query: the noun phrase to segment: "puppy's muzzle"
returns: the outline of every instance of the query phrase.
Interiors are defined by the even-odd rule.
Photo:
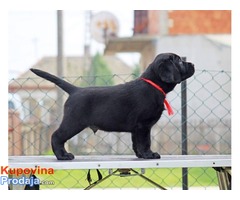
[[[180,64],[180,68],[182,76],[182,80],[184,80],[192,76],[195,72],[194,64],[193,64],[189,62],[180,62],[182,63],[178,63]]]
[[[190,63],[188,63],[188,73],[192,75],[189,76],[192,76],[195,72],[194,64]]]

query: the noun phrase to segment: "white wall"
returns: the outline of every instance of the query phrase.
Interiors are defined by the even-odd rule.
[[[194,63],[196,71],[193,77],[187,80],[188,96],[188,110],[189,114],[193,120],[214,120],[228,119],[232,116],[230,115],[231,105],[231,73],[221,72],[222,71],[231,72],[231,46],[211,39],[206,35],[182,35],[180,36],[168,36],[160,37],[157,44],[157,54],[159,53],[170,52],[175,53],[181,56],[186,56],[188,61]],[[169,100],[175,111],[181,112],[181,96],[180,85],[177,85],[173,91],[167,95]],[[230,41],[230,36],[228,37]]]
[[[159,38],[157,46],[157,54],[159,53],[170,52],[175,53],[181,56],[187,57],[187,60],[192,62],[195,64],[195,68],[199,70],[220,70],[231,71],[231,46],[225,44],[211,39],[206,35],[180,35],[178,36],[164,36]],[[230,41],[230,36],[225,36],[228,37]]]

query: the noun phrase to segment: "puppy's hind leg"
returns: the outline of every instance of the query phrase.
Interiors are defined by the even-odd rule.
[[[137,135],[133,133],[132,134],[132,146],[133,150],[138,158],[142,158],[142,155],[138,152],[137,143]]]
[[[60,138],[59,136],[61,132],[61,130],[57,129],[53,134],[51,138],[51,142],[52,148],[53,151],[58,160],[70,160],[74,159],[74,155],[70,153],[69,153],[65,150],[64,145],[65,141]]]
[[[72,160],[74,159],[74,155],[70,153],[67,152],[64,147],[65,142],[71,138],[75,135],[82,131],[85,127],[78,124],[74,123],[74,120],[70,121],[72,120],[64,120],[63,121],[60,126],[53,134],[51,140],[52,149],[54,153],[58,160]]]

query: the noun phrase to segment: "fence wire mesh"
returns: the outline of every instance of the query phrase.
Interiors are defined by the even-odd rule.
[[[187,81],[187,126],[188,154],[231,154],[231,73],[224,71],[208,71],[204,70],[195,72],[194,76]],[[57,92],[57,87],[41,78],[19,78],[9,80],[9,109],[8,113],[9,121],[9,155],[47,155],[52,154],[50,143],[51,134],[57,128],[61,121],[61,116],[57,111],[63,109],[62,105],[58,105]],[[129,133],[121,133],[98,131],[95,135],[91,130],[87,128],[67,142],[66,146],[69,151],[76,155],[133,155],[131,136]],[[181,154],[182,143],[181,138],[181,88],[179,84],[167,97],[174,110],[174,116],[169,117],[165,111],[160,119],[151,130],[152,150],[163,154]],[[47,176],[39,174],[39,178],[43,181],[41,188],[51,189],[56,188],[84,188],[88,185],[88,181],[86,180],[87,170],[58,170],[52,175]],[[95,76],[65,77],[64,79],[78,86],[109,85],[124,83],[136,78],[136,75],[129,75]],[[217,180],[214,169],[208,168],[189,168],[188,173],[188,180],[189,188],[199,188],[208,189],[217,187]],[[182,180],[181,169],[146,169],[145,175],[167,188],[181,188]],[[101,188],[154,188],[154,186],[137,176],[131,177],[112,176],[109,180],[102,183],[97,187]],[[101,172],[104,176],[109,174],[109,170],[104,170]],[[92,180],[97,179],[97,175],[92,172]],[[63,93],[63,98],[66,99],[68,95]]]

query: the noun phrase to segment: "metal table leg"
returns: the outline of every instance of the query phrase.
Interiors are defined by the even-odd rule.
[[[231,167],[214,167],[214,168],[216,171],[218,179],[219,186],[220,190],[231,190]]]
[[[103,178],[101,178],[97,181],[96,181],[88,186],[83,190],[89,190],[96,186],[107,179],[113,175],[116,175],[121,177],[134,176],[136,175],[144,179],[155,186],[163,190],[165,190],[167,189],[163,187],[157,183],[143,175],[142,173],[137,172],[137,171],[130,168],[128,169],[118,169],[112,172],[112,170],[109,170],[110,174]],[[131,172],[134,172],[134,174],[131,174]],[[118,172],[119,172],[119,174],[115,174]],[[144,169],[141,170],[144,171]]]

